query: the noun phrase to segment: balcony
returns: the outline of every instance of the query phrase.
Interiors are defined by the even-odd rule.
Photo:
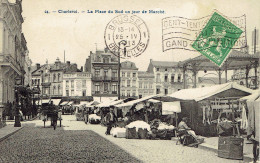
[[[3,64],[13,66],[14,70],[19,74],[24,73],[24,69],[23,71],[21,64],[20,66],[19,63],[10,55],[12,54],[6,54],[4,55],[0,55],[0,65]]]
[[[111,77],[111,80],[114,81],[118,81],[118,77]]]
[[[91,79],[94,81],[111,81],[112,80],[111,76],[97,76],[99,77],[96,76]]]
[[[40,84],[44,87],[50,87],[51,83],[52,82],[45,82]]]

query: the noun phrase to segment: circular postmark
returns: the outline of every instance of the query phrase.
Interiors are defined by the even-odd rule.
[[[107,25],[105,31],[104,37],[106,46],[108,47],[111,52],[117,56],[120,55],[121,58],[127,58],[136,57],[142,54],[146,49],[148,45],[149,41],[149,31],[146,24],[142,19],[135,15],[130,15],[124,14],[114,17]]]

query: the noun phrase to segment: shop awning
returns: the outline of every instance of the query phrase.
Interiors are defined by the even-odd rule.
[[[143,101],[145,101],[157,96],[158,95],[150,95],[152,96],[147,96],[140,99],[135,100],[127,102],[128,103],[118,104],[120,105],[115,105],[116,107],[120,107],[133,106],[133,105]]]
[[[220,84],[222,85],[216,85],[208,87],[196,88],[189,89],[185,89],[172,93],[174,94],[169,95],[169,97],[171,97],[182,100],[191,100],[200,101],[204,99],[208,98],[217,94],[233,88],[249,94],[253,93],[253,90],[245,87],[234,82],[235,83],[229,82],[231,83]]]
[[[101,103],[95,106],[98,107],[107,107],[112,106],[123,103],[123,100],[116,100],[118,101],[113,101]]]
[[[63,106],[68,104],[70,102],[66,101],[64,101],[59,105]]]
[[[53,100],[53,104],[58,106],[61,100],[62,99],[51,99],[52,102]]]
[[[41,104],[46,103],[50,103],[50,99],[42,99],[41,102]]]
[[[162,115],[166,115],[176,113],[180,113],[181,111],[180,101],[176,101],[172,102],[162,102]]]

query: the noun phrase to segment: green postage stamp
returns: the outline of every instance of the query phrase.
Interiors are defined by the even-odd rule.
[[[192,45],[192,47],[198,51],[209,59],[215,63],[216,63],[220,68],[226,59],[231,49],[234,45],[240,36],[243,32],[242,30],[233,24],[225,18],[216,12],[214,12],[214,13],[206,25],[196,39]]]

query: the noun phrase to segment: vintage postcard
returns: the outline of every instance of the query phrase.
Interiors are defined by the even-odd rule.
[[[112,0],[0,0],[0,159],[1,163],[31,162],[36,163],[59,162],[170,162],[259,162],[259,149],[260,65],[259,29],[260,25],[260,0],[254,0],[134,0],[130,1]]]

